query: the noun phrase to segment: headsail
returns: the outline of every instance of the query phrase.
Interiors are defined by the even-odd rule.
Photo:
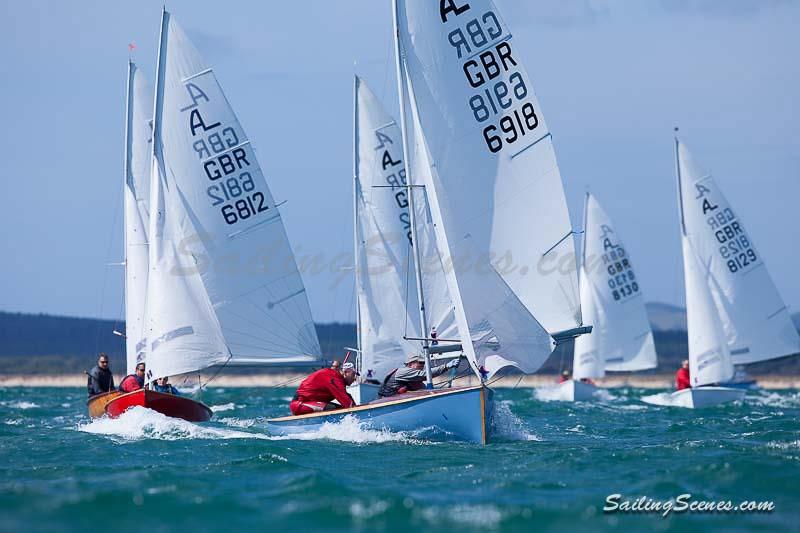
[[[408,93],[401,104],[415,135],[422,139],[430,161],[429,183],[420,182],[412,173],[412,181],[425,184],[436,229],[436,242],[445,260],[449,291],[453,298],[462,340],[472,338],[474,346],[465,347],[468,356],[492,371],[510,363],[528,373],[538,369],[553,349],[547,330],[554,333],[581,325],[572,229],[550,137],[531,84],[513,47],[512,37],[491,1],[435,2],[424,0],[396,0],[395,11],[402,88]]]
[[[151,217],[150,274],[147,305],[151,331],[148,378],[196,370],[216,363],[241,364],[299,364],[320,361],[320,348],[305,291],[278,211],[248,139],[212,72],[169,13],[163,12],[154,121],[154,158],[151,203],[151,213],[158,209],[158,217]]]
[[[402,365],[407,354],[418,350],[418,344],[404,339],[419,337],[417,299],[412,261],[409,204],[400,128],[364,82],[355,77],[355,141],[356,159],[355,166],[356,258],[356,279],[362,373],[368,378],[381,379],[393,368]]]
[[[581,307],[584,320],[594,326],[593,334],[580,336],[575,340],[574,375],[576,379],[587,377],[602,377],[605,371],[633,371],[655,368],[657,364],[654,342],[645,307],[639,279],[634,270],[630,256],[607,214],[594,196],[587,193],[584,217],[584,240],[580,274]]]
[[[152,131],[149,121],[152,110],[152,91],[135,64],[129,60],[127,87],[124,205],[125,231],[125,305],[127,373],[132,374],[137,363],[143,361],[146,355],[145,322],[145,308],[148,268],[148,245],[150,160]]]
[[[800,352],[800,337],[755,245],[746,230],[743,223],[711,176],[698,166],[685,146],[676,140],[682,201],[684,236],[696,255],[698,264],[708,272],[705,281],[712,298],[714,317],[718,322],[733,364],[743,364],[757,362]],[[696,327],[690,320],[689,329]]]
[[[419,242],[422,280],[423,289],[430,328],[434,330],[438,339],[450,340],[459,338],[453,302],[449,292],[444,270],[446,267],[440,254],[436,242],[435,230],[426,189],[423,185],[412,189],[415,198],[414,205],[416,210],[417,238]],[[412,156],[411,161],[418,162],[427,158]],[[415,175],[420,175],[418,170]]]
[[[708,266],[701,263],[688,234],[683,234],[682,239],[687,314],[690,373],[692,387],[729,381],[734,374],[730,351],[725,341],[714,306],[711,285],[713,281]]]

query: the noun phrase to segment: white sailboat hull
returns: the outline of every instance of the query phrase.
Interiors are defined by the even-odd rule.
[[[563,401],[591,401],[598,390],[596,386],[591,384],[573,380],[569,380],[559,384],[560,400]]]
[[[347,387],[347,391],[354,399],[357,405],[365,404],[377,399],[380,386],[376,384],[364,383],[357,383]]]
[[[696,387],[673,392],[670,396],[672,406],[697,409],[735,401],[741,401],[745,395],[745,390],[741,389],[725,387]]]

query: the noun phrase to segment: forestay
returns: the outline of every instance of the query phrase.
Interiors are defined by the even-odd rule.
[[[474,346],[465,346],[466,354],[492,371],[510,363],[529,373],[539,368],[553,348],[548,332],[566,331],[581,324],[572,230],[551,140],[530,81],[514,49],[514,41],[491,1],[433,2],[422,0],[396,0],[396,28],[400,46],[401,86],[406,85],[408,95],[402,107],[426,148],[431,168],[426,186],[436,234],[462,339],[473,339]]]
[[[581,309],[584,320],[594,326],[593,333],[579,337],[575,340],[574,379],[602,377],[606,371],[632,371],[656,368],[657,362],[653,336],[646,311],[639,278],[634,271],[630,256],[607,214],[594,196],[587,193],[584,216],[584,240],[580,274]]]
[[[355,165],[356,279],[362,373],[368,378],[381,380],[392,369],[402,365],[407,354],[418,351],[418,343],[407,341],[404,337],[419,337],[417,293],[414,286],[408,194],[400,128],[386,111],[366,84],[356,76],[355,83],[355,128],[356,160]]]
[[[211,70],[167,11],[163,13],[154,122],[155,157],[150,209],[158,209],[158,217],[151,218],[150,275],[148,294],[149,344],[148,379],[201,369],[215,363],[284,365],[318,361],[320,351],[307,297],[278,211],[248,139]]]
[[[684,145],[676,140],[685,237],[696,255],[698,264],[707,273],[704,277],[711,300],[711,311],[718,322],[733,364],[751,363],[800,352],[800,337],[759,253],[739,216],[729,203],[709,173],[704,172],[696,163]],[[690,322],[689,329],[697,327]]]
[[[147,286],[148,264],[149,187],[150,173],[151,135],[150,117],[153,109],[152,91],[135,64],[129,60],[127,86],[124,203],[125,280],[125,305],[127,373],[132,374],[137,363],[145,361],[146,347],[144,316]]]

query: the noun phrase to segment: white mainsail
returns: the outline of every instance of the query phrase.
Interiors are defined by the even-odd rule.
[[[759,253],[740,219],[710,175],[699,167],[683,143],[676,140],[676,146],[682,215],[684,247],[684,260],[687,273],[687,316],[690,339],[690,357],[692,353],[691,340],[699,328],[710,328],[713,321],[719,331],[720,339],[733,364],[753,363],[800,352],[800,337]],[[700,313],[691,308],[696,305],[711,316],[695,321]],[[698,299],[708,298],[708,304],[697,304]],[[702,291],[696,287],[702,284],[708,287]],[[696,285],[690,296],[690,283]]]
[[[465,353],[474,366],[483,365],[491,373],[509,364],[529,373],[538,369],[553,349],[550,333],[573,329],[581,324],[572,230],[551,139],[528,77],[513,48],[513,38],[490,0],[457,1],[395,0],[395,26],[398,45],[402,113],[411,126],[406,133],[409,147],[417,141],[424,145],[430,162],[427,176],[410,175],[413,182],[426,185],[440,255],[445,259],[445,272]]]
[[[163,12],[158,65],[154,119],[154,151],[151,187],[150,264],[147,304],[149,332],[148,379],[193,371],[219,363],[273,365],[313,363],[320,360],[319,344],[305,291],[281,219],[249,141],[212,72],[169,13]]]
[[[639,279],[634,271],[630,256],[607,214],[594,196],[587,192],[584,213],[584,237],[580,276],[581,309],[584,320],[594,326],[592,334],[578,337],[575,341],[573,372],[575,379],[604,377],[605,371],[634,371],[654,368],[658,365],[652,332],[645,307]]]
[[[149,121],[152,110],[152,92],[136,65],[130,60],[128,66],[126,118],[125,175],[124,198],[125,280],[125,303],[127,374],[133,374],[137,363],[144,361],[146,355],[145,322],[144,316],[148,269],[149,184],[150,177],[151,129]]]
[[[368,378],[381,380],[390,370],[402,364],[406,355],[418,349],[417,344],[405,339],[418,337],[418,308],[416,291],[413,287],[413,273],[409,206],[400,128],[386,111],[366,84],[356,76],[355,81],[355,175],[354,194],[355,200],[356,282],[362,373]]]

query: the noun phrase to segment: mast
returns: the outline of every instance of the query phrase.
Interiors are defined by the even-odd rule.
[[[580,266],[576,268],[578,276],[579,294],[579,303],[582,309],[586,302],[580,300],[583,296],[580,285],[589,283],[586,274],[586,249],[588,230],[588,211],[589,191],[587,190],[585,194],[583,213],[583,234],[581,242],[581,261]],[[578,346],[578,340],[576,336],[573,347],[573,356],[572,379],[575,380],[575,373],[578,366],[579,357]],[[561,372],[561,367],[558,372]]]
[[[167,32],[170,15],[163,6],[162,11],[155,83],[154,106],[152,124],[151,168],[150,185],[150,197],[149,240],[152,244],[149,248],[150,265],[154,264],[154,255],[160,247],[157,239],[159,222],[163,217],[163,213],[158,212],[161,202],[162,193],[160,179],[160,164],[158,156],[161,146],[161,119],[163,107],[163,97],[165,69],[165,58],[167,43]],[[149,303],[145,300],[145,312],[148,313]],[[151,374],[149,370],[145,377],[146,381]],[[148,339],[151,337],[148,332],[144,337]]]
[[[359,175],[358,168],[359,164],[358,151],[358,124],[359,118],[358,95],[359,79],[357,75],[354,75],[353,96],[353,107],[354,111],[353,118],[353,206],[354,258],[354,270],[355,280],[354,289],[356,292],[356,313],[357,343],[356,345],[358,352],[355,357],[359,364],[358,366],[360,372],[362,348],[361,327],[361,320],[359,300],[358,279],[360,266],[359,261],[358,218],[358,195]]]
[[[585,269],[586,259],[586,244],[588,229],[588,203],[590,194],[588,190],[585,195],[583,218],[584,225],[583,230],[583,234],[581,254],[581,268],[578,269],[578,275],[581,276],[580,269]]]
[[[133,120],[132,121],[133,103],[133,74],[136,67],[129,56],[127,75],[126,100],[125,135],[124,164],[123,194],[126,194],[125,190],[131,173],[131,167],[130,160],[132,155],[131,151]],[[125,228],[123,232],[123,254],[124,269],[123,274],[125,282],[125,286],[123,292],[126,324],[128,324],[130,319],[127,315],[128,305],[128,296],[129,288],[127,287],[128,259],[128,238],[127,233],[129,213],[127,207],[127,203],[124,203],[125,208],[123,214],[123,227]],[[126,340],[126,366],[131,367],[127,362],[131,356],[127,351],[127,337]],[[130,332],[126,327],[126,335]]]
[[[682,235],[686,237],[686,231],[684,215],[684,211],[682,197],[682,188],[680,167],[679,148],[679,141],[677,137],[678,127],[674,127],[675,134],[674,138],[675,158],[675,165],[677,185],[677,190],[679,206],[679,211]]]
[[[402,61],[398,22],[398,9],[397,0],[393,0],[393,24],[395,47],[398,93],[400,105],[400,123],[403,143],[403,156],[405,164],[411,232],[412,236],[412,251],[414,255],[415,274],[420,315],[420,330],[423,346],[425,361],[427,388],[433,388],[433,380],[428,336],[429,332],[424,299],[416,222],[416,210],[414,204],[414,195],[412,173],[410,168],[408,155],[409,151],[405,110],[405,87],[406,79]]]

